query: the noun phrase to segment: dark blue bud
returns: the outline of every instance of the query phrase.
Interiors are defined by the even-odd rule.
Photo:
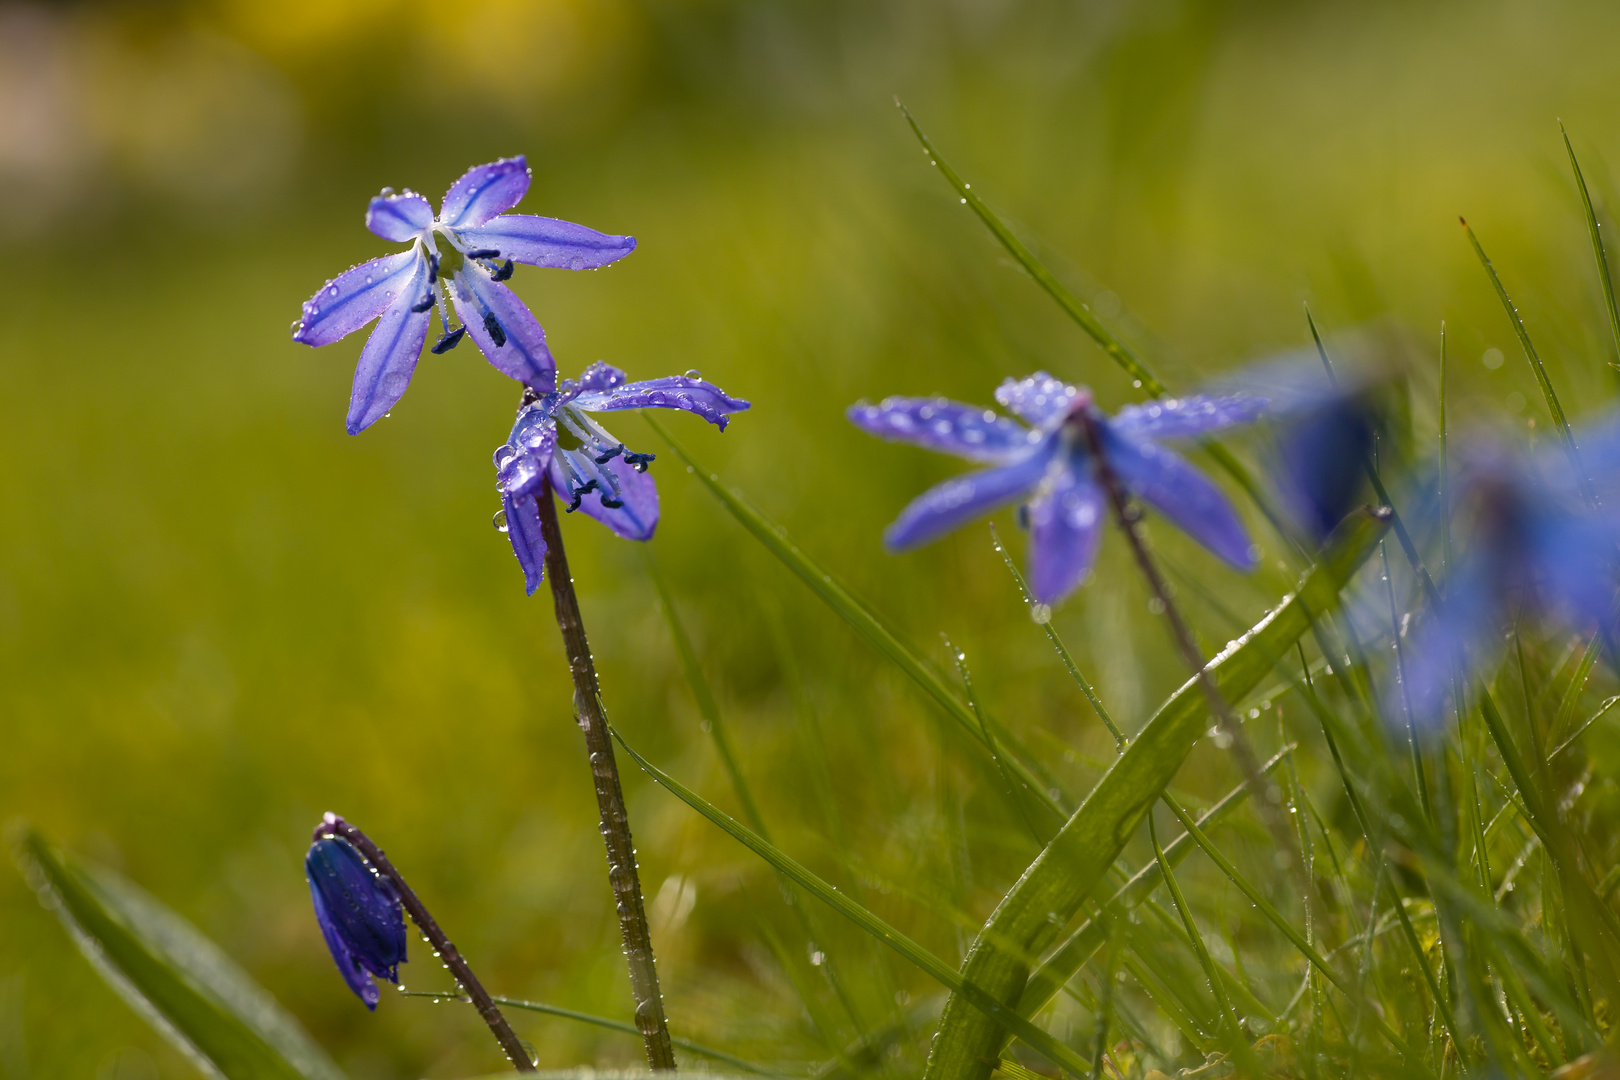
[[[514,273],[515,267],[513,261],[508,258],[504,264],[492,274],[492,280],[498,282],[504,281],[510,279]]]
[[[429,272],[428,285],[433,285],[437,280],[439,268],[439,258],[435,253],[428,256],[429,262]]]
[[[398,983],[398,965],[406,960],[406,929],[400,899],[392,883],[378,876],[355,848],[344,838],[328,835],[317,838],[306,856],[306,871],[317,921],[331,954],[346,982],[368,1007],[374,1010],[381,994],[372,976]]]
[[[469,259],[492,259],[498,257],[501,252],[497,249],[482,248],[471,250],[467,252],[465,257]]]
[[[443,354],[458,345],[466,332],[466,327],[463,325],[443,335],[430,351],[435,354]]]
[[[430,310],[434,304],[434,296],[430,291],[420,302],[412,306],[411,311],[414,313],[421,313]]]
[[[492,312],[486,312],[483,317],[484,327],[497,348],[502,347],[506,344],[507,338],[505,331],[496,317]]]

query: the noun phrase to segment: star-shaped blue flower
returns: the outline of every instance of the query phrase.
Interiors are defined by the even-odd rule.
[[[1186,397],[1129,406],[1110,418],[1094,405],[1090,392],[1039,372],[1021,381],[1008,380],[995,392],[997,401],[1031,426],[1027,427],[995,412],[941,398],[889,398],[878,405],[858,404],[848,409],[849,420],[869,434],[955,455],[993,467],[939,484],[912,502],[885,532],[886,546],[896,552],[923,545],[1000,506],[1020,502],[1030,535],[1029,580],[1033,597],[1048,605],[1065,597],[1082,581],[1093,563],[1108,505],[1085,434],[1083,419],[1098,425],[1109,465],[1128,493],[1148,503],[1228,563],[1247,571],[1257,561],[1249,536],[1230,503],[1212,483],[1177,454],[1157,444],[1156,439],[1192,437],[1254,419],[1266,403],[1261,399],[1244,395]]]
[[[641,408],[669,408],[692,412],[724,430],[731,414],[749,409],[749,402],[731,397],[694,373],[629,383],[621,370],[599,361],[587,368],[578,381],[565,380],[557,391],[528,402],[520,410],[508,440],[494,455],[505,529],[524,572],[529,596],[543,581],[545,552],[536,500],[547,477],[553,490],[569,501],[566,510],[582,510],[625,539],[650,540],[658,522],[659,508],[656,484],[646,472],[655,455],[631,452],[589,414]]]
[[[519,298],[501,283],[512,275],[514,263],[575,270],[600,268],[632,252],[635,238],[608,234],[553,218],[505,213],[526,194],[531,174],[522,155],[472,168],[449,188],[437,217],[425,197],[408,190],[373,197],[367,211],[366,226],[381,238],[412,245],[405,251],[366,262],[327,282],[304,306],[292,339],[315,347],[332,343],[378,319],[358,362],[346,424],[349,434],[356,434],[382,417],[405,392],[424,345],[433,307],[437,306],[444,332],[432,351],[442,354],[469,334],[496,369],[543,394],[555,387],[555,366],[540,325]],[[445,302],[446,293],[461,324],[454,327]]]
[[[306,856],[306,872],[318,925],[344,980],[369,1008],[374,1010],[381,994],[372,976],[398,983],[398,965],[406,960],[406,930],[400,899],[392,883],[377,875],[349,841],[332,833],[332,816],[316,828],[313,843]]]
[[[1516,460],[1498,448],[1483,447],[1466,454],[1450,501],[1457,517],[1457,545],[1461,553],[1444,586],[1442,605],[1428,614],[1412,636],[1405,663],[1405,698],[1416,724],[1427,728],[1441,723],[1454,676],[1480,669],[1499,653],[1504,630],[1517,617],[1546,616],[1588,633],[1600,627],[1616,640],[1615,606],[1620,577],[1620,514],[1613,501],[1593,510],[1572,478],[1563,448]],[[1584,462],[1598,477],[1611,476],[1620,458],[1620,423],[1611,421],[1578,437]]]

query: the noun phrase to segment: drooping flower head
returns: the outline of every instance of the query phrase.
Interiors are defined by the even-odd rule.
[[[392,883],[378,875],[350,842],[332,831],[338,820],[330,813],[315,830],[313,843],[305,858],[306,872],[318,925],[344,980],[369,1009],[374,1010],[381,994],[372,976],[398,984],[398,965],[406,960],[406,929],[400,899]]]
[[[580,270],[603,267],[630,253],[636,245],[633,237],[606,234],[554,218],[505,213],[527,193],[531,176],[524,157],[520,156],[472,168],[449,189],[436,216],[426,198],[411,191],[384,193],[370,200],[366,226],[383,239],[412,245],[406,251],[365,262],[327,282],[304,306],[292,339],[313,346],[331,344],[379,318],[360,355],[346,425],[354,435],[384,415],[405,392],[423,347],[435,305],[444,331],[431,351],[443,354],[469,335],[496,369],[542,394],[555,388],[555,367],[541,327],[525,305],[502,282],[511,277],[515,264]],[[446,295],[460,324],[453,327]]]
[[[639,408],[669,408],[691,412],[725,430],[730,414],[748,409],[750,402],[729,396],[694,373],[629,383],[621,370],[599,361],[585,370],[577,381],[565,380],[557,391],[538,396],[521,407],[508,441],[493,455],[503,508],[500,516],[525,575],[527,591],[531,596],[543,580],[545,550],[535,498],[544,497],[543,482],[567,501],[567,511],[582,510],[625,539],[650,540],[658,522],[659,508],[656,484],[646,473],[655,455],[632,452],[589,414]]]
[[[986,409],[939,398],[889,398],[878,405],[858,404],[848,409],[849,420],[869,434],[959,456],[992,467],[949,480],[915,499],[884,533],[891,552],[920,546],[1004,505],[1020,503],[1030,536],[1029,577],[1032,594],[1039,603],[1054,604],[1080,584],[1093,564],[1108,506],[1085,431],[1087,422],[1098,428],[1109,466],[1129,493],[1155,508],[1199,542],[1236,568],[1251,569],[1257,561],[1248,534],[1230,503],[1212,483],[1176,453],[1159,445],[1157,439],[1188,438],[1254,419],[1265,404],[1262,399],[1243,395],[1185,397],[1129,406],[1110,418],[1094,404],[1090,392],[1039,372],[1021,381],[1007,380],[996,391],[996,400],[1030,427]]]
[[[1492,446],[1466,453],[1453,489],[1455,564],[1443,586],[1440,608],[1425,613],[1407,650],[1405,700],[1391,702],[1391,713],[1409,703],[1414,723],[1431,728],[1441,722],[1454,679],[1486,665],[1500,652],[1504,631],[1514,620],[1544,616],[1586,633],[1603,628],[1614,641],[1617,587],[1620,583],[1620,514],[1614,502],[1592,508],[1574,478],[1561,448],[1519,460]],[[1620,459],[1620,426],[1612,422],[1587,433],[1585,463],[1610,471]]]

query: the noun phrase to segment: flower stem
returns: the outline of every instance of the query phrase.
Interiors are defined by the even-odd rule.
[[[359,829],[339,816],[330,821],[330,832],[348,841],[366,858],[379,875],[387,879],[397,890],[402,904],[445,966],[452,974],[517,1070],[521,1072],[536,1072],[527,1049],[515,1036],[505,1018],[452,942],[448,938],[409,885],[380,848]]]
[[[1312,890],[1293,832],[1269,795],[1272,786],[1265,780],[1257,757],[1242,732],[1236,715],[1207,672],[1206,661],[1168,592],[1168,588],[1139,531],[1140,511],[1133,505],[1108,459],[1099,425],[1086,409],[1076,413],[1095,463],[1096,475],[1107,494],[1121,531],[1125,534],[1141,572],[1166,619],[1178,647],[1206,699],[1221,734],[1225,735],[1268,829],[1302,891],[1302,899],[1308,901]]]
[[[649,1065],[656,1070],[674,1070],[676,1066],[664,1012],[626,808],[598,682],[564,548],[550,482],[545,480],[537,497],[542,536],[546,545],[546,573],[551,585],[558,627],[564,643],[575,688],[574,703],[576,719],[584,734],[599,808],[600,821],[635,1005],[635,1023],[643,1038]]]

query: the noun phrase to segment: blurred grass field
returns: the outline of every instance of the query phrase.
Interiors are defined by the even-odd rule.
[[[1112,748],[1030,619],[981,526],[899,559],[880,552],[881,526],[953,463],[870,441],[841,417],[856,398],[934,392],[986,403],[996,382],[1040,368],[1093,386],[1109,406],[1134,398],[1125,377],[1016,269],[929,166],[891,102],[898,94],[980,194],[1175,387],[1306,340],[1302,301],[1328,329],[1375,325],[1416,357],[1414,433],[1430,440],[1439,321],[1450,329],[1453,422],[1524,431],[1540,402],[1509,326],[1455,221],[1467,215],[1519,305],[1573,414],[1613,398],[1612,351],[1555,117],[1563,117],[1601,203],[1620,206],[1603,161],[1620,156],[1620,11],[1599,3],[1404,4],[911,2],[813,4],[621,2],[299,5],[269,10],[218,3],[0,5],[0,248],[12,268],[0,349],[0,819],[24,817],[67,846],[119,869],[196,922],[274,992],[354,1076],[468,1076],[500,1065],[470,1009],[389,995],[370,1017],[333,972],[310,911],[299,860],[322,810],[345,813],[386,847],[494,991],[625,1018],[624,972],[564,662],[544,594],[528,599],[495,513],[491,452],[505,436],[518,391],[467,348],[425,360],[392,417],[354,439],[341,426],[360,337],[315,352],[290,342],[287,325],[325,277],[388,248],[362,228],[364,201],[384,184],[438,195],[470,164],[526,152],[536,178],[522,209],[638,236],[635,255],[601,273],[519,270],[514,286],[542,320],[564,375],[602,358],[642,378],[692,369],[755,404],[724,436],[677,419],[678,437],[943,663],[942,630],[966,653],[982,703],[1083,791]],[[725,517],[643,422],[630,416],[613,427],[632,447],[657,453],[664,523],[644,550],[575,518],[564,524],[611,716],[634,745],[723,806],[736,807],[677,661],[646,560],[663,571],[778,842],[951,961],[1035,849],[985,773],[916,692]],[[675,1033],[776,1062],[826,1057],[771,941],[799,933],[767,868],[631,769],[625,776]],[[106,988],[18,876],[0,871],[0,1074],[144,1080],[191,1069]],[[1128,731],[1183,678],[1119,544],[1107,543],[1094,580],[1054,620]],[[826,949],[846,957],[871,1016],[938,992],[826,916]],[[514,1017],[547,1066],[635,1063],[635,1040],[554,1018]],[[1160,546],[1251,622],[1288,584],[1275,568],[1241,580],[1163,529]],[[1225,759],[1200,749],[1176,787],[1213,800],[1234,782]],[[820,732],[848,847],[836,843],[807,763]],[[448,986],[419,948],[404,977],[411,990]],[[1199,631],[1217,646],[1231,630],[1194,608]]]

